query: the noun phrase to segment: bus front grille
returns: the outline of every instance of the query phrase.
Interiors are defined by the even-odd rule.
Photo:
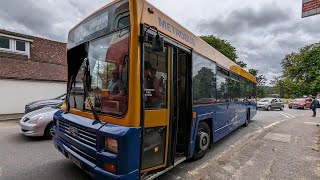
[[[70,136],[87,145],[95,149],[96,149],[96,134],[94,133],[81,128],[73,126],[68,123],[61,121],[59,121],[59,130],[60,130],[64,133]]]

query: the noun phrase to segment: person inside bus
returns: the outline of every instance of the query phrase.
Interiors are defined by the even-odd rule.
[[[150,70],[151,72],[151,67],[152,67],[150,63],[147,61],[145,61],[144,66],[144,79],[143,83],[145,94],[144,92],[145,96],[145,108],[150,108],[149,105],[148,97],[152,95],[150,89],[149,91],[149,86],[151,79]]]
[[[119,73],[119,69],[114,69],[112,72],[112,80],[109,82],[107,90],[110,96],[111,95],[116,95],[123,96],[124,94],[124,86],[120,79]]]
[[[162,96],[160,89],[160,82],[158,78],[156,76],[157,70],[154,68],[152,68],[150,72],[151,74],[150,82],[149,85],[149,89],[153,90],[151,92],[152,95],[148,97],[148,101],[149,101],[150,108],[156,109],[160,109],[161,108],[161,104]]]

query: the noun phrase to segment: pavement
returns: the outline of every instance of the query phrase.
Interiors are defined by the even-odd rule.
[[[265,131],[260,132],[254,139],[250,139],[249,142],[242,147],[230,153],[226,156],[222,156],[206,167],[193,170],[190,174],[189,178],[192,179],[247,179],[251,180],[262,179],[272,180],[297,179],[320,180],[320,130],[317,125],[320,119],[319,117],[316,118],[304,116],[300,116],[292,119],[284,120]]]
[[[16,114],[0,114],[0,122],[3,121],[17,121],[21,119],[22,118],[24,114],[22,113],[18,113]]]

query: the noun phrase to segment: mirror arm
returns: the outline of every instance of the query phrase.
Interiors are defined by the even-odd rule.
[[[153,29],[157,32],[157,36],[159,33],[158,29],[154,26],[148,26],[144,32],[143,35],[140,36],[139,39],[141,43],[145,42],[145,37],[148,30],[152,28]]]

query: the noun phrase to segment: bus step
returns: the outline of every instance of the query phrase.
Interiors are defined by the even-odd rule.
[[[171,169],[181,163],[185,161],[186,159],[185,155],[184,157],[180,157],[176,158],[175,159],[174,165],[167,168],[161,171],[151,174],[148,175],[144,177],[141,178],[144,180],[152,180],[158,177]]]

